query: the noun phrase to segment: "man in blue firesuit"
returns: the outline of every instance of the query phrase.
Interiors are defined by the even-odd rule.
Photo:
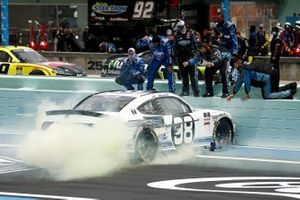
[[[214,30],[218,39],[219,46],[227,49],[230,53],[226,52],[227,51],[222,51],[222,57],[226,57],[227,61],[226,63],[227,77],[227,82],[229,85],[230,78],[232,74],[232,67],[230,66],[230,62],[233,54],[237,54],[238,52],[238,41],[236,31],[236,26],[232,23],[229,21],[225,21],[224,16],[224,15],[221,9],[218,9],[217,13],[216,22],[217,22],[214,28]]]
[[[245,64],[244,65],[243,60],[241,57],[237,57],[232,60],[232,64],[234,68],[238,69],[239,73],[239,77],[233,89],[233,93],[227,97],[227,100],[231,101],[230,100],[235,97],[236,94],[240,89],[243,84],[245,85],[246,98],[250,98],[250,94],[251,86],[254,82],[261,82],[264,86],[262,92],[264,100],[265,99],[292,99],[297,90],[297,83],[293,82],[289,84],[288,84],[279,92],[275,92],[271,93],[271,89],[270,76],[269,74],[260,72],[257,70],[252,66],[250,65],[255,65],[255,63]]]
[[[128,51],[128,57],[124,59],[123,63],[121,66],[120,72],[120,76],[117,77],[115,81],[119,84],[125,86],[127,90],[132,90],[136,89],[131,85],[136,84],[137,84],[137,89],[139,90],[143,90],[143,84],[145,80],[144,75],[145,64],[143,59],[137,56],[134,48],[129,48]]]
[[[154,35],[150,37],[146,36],[141,39],[137,41],[137,46],[140,47],[145,46],[145,43],[149,47],[152,53],[152,58],[147,69],[147,84],[146,89],[149,90],[154,90],[153,85],[155,76],[160,68],[163,64],[165,66],[166,74],[168,80],[168,84],[169,92],[175,92],[175,77],[173,71],[173,66],[172,51],[171,46],[167,38],[161,37],[163,36]]]
[[[232,23],[229,21],[225,21],[224,16],[220,8],[217,13],[217,17],[216,20],[217,22],[214,28],[215,31],[218,38],[219,44],[222,47],[226,48],[233,54],[237,54],[238,52],[238,41],[236,31],[236,26]]]

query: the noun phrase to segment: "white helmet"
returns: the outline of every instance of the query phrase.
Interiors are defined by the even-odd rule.
[[[295,23],[295,27],[298,29],[300,29],[300,20],[297,20]]]
[[[136,54],[135,49],[131,47],[131,48],[128,49],[128,54],[131,55],[132,55]]]
[[[179,20],[176,24],[174,28],[175,33],[176,32],[179,31],[184,32],[186,29],[186,25],[184,21],[183,20]]]
[[[289,22],[285,22],[284,26],[285,28],[290,27],[291,27],[291,23]]]
[[[131,48],[128,49],[128,57],[131,59],[135,58],[136,54],[136,53],[135,49],[131,47]]]

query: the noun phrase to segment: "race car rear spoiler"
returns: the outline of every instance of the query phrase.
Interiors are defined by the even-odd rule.
[[[96,117],[101,117],[105,114],[90,111],[80,110],[73,110],[69,109],[71,110],[55,110],[47,111],[46,114],[47,116],[54,115],[82,115]]]

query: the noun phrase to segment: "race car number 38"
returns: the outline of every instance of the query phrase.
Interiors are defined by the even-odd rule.
[[[172,139],[175,146],[176,146],[184,144],[189,144],[193,142],[195,130],[195,124],[194,120],[191,116],[187,115],[185,116],[174,116],[172,122],[172,131],[171,129]]]

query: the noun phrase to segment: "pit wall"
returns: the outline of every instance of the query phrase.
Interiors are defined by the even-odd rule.
[[[107,90],[123,89],[112,80],[108,79],[77,78],[45,77],[32,77],[0,76],[0,144],[18,144],[26,134],[38,127],[41,119],[41,114],[44,114],[44,110],[56,108],[62,108],[66,109],[71,108],[82,98],[92,93]],[[215,89],[217,94],[214,98],[190,97],[183,97],[194,107],[218,109],[231,113],[236,125],[236,140],[238,145],[259,146],[264,147],[300,150],[299,142],[300,140],[300,109],[299,92],[295,100],[263,100],[260,96],[260,90],[254,88],[251,94],[252,99],[245,101],[241,99],[243,92],[236,98],[229,102],[224,99],[220,98],[220,86],[216,84]],[[167,89],[167,85],[165,81],[155,81],[155,88],[160,91]],[[203,84],[200,83],[202,93],[204,91]],[[180,84],[177,85],[178,91],[180,91]],[[42,113],[38,110],[42,108]]]
[[[75,63],[84,67],[89,70],[89,73],[93,73],[100,74],[96,69],[108,63],[105,63],[109,57],[122,56],[126,56],[126,54],[119,54],[97,53],[86,53],[82,52],[78,53],[74,52],[45,52],[40,52],[50,60],[59,60],[72,63]],[[281,79],[282,80],[300,81],[300,58],[296,57],[282,57],[280,61]],[[256,59],[260,60],[266,63],[268,63],[270,59],[269,57],[256,57]]]

